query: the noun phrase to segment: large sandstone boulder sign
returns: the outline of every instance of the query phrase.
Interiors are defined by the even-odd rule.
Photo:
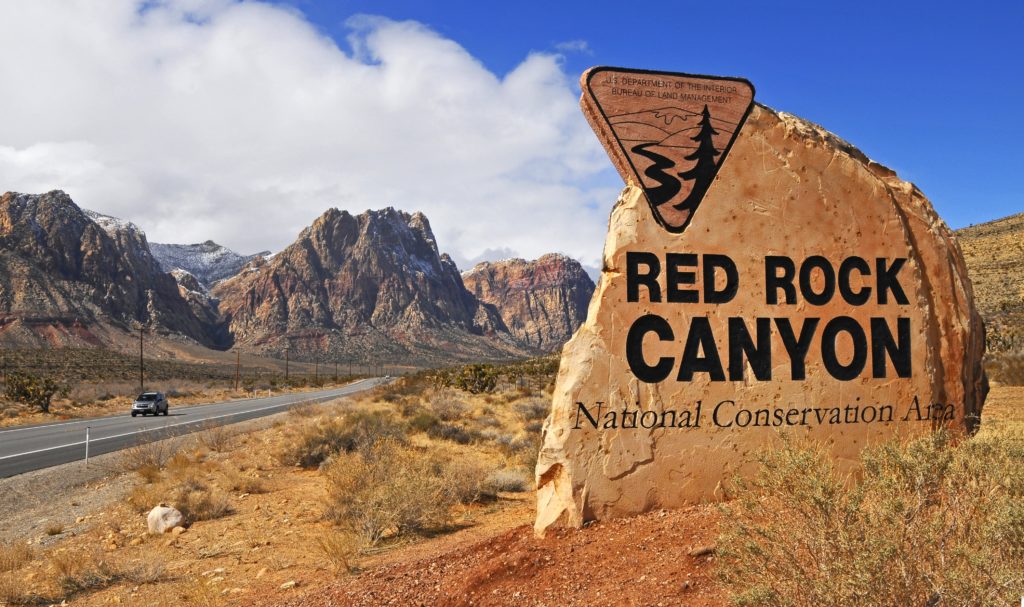
[[[558,522],[578,527],[585,521],[721,498],[721,484],[749,464],[753,452],[785,431],[829,442],[839,462],[851,462],[866,444],[897,436],[921,434],[939,426],[967,432],[977,424],[987,388],[982,367],[984,329],[974,306],[971,286],[957,241],[921,192],[837,137],[799,118],[755,105],[684,232],[672,232],[659,222],[641,188],[631,179],[611,213],[602,274],[584,325],[565,346],[537,467],[539,532]]]

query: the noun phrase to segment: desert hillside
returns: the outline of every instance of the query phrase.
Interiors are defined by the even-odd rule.
[[[973,284],[976,302],[986,324],[988,348],[989,352],[996,353],[1021,350],[1024,346],[1024,244],[1024,212],[1000,219],[964,228],[957,231],[960,242]]]

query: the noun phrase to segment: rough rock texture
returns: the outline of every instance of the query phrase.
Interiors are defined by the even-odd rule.
[[[169,272],[177,283],[180,296],[185,300],[195,316],[201,323],[208,342],[215,347],[223,349],[229,348],[232,344],[232,340],[225,323],[219,312],[219,300],[211,296],[206,285],[194,275],[186,270],[179,268]]]
[[[186,337],[201,343],[208,343],[204,328],[180,295],[173,278],[162,271],[150,253],[145,234],[132,224],[82,210],[61,190],[41,195],[32,195],[9,192],[0,197],[0,341],[10,346],[76,345],[102,345],[109,331],[124,331],[140,323],[161,334]]]
[[[208,239],[202,243],[184,245],[176,244],[150,243],[150,249],[164,271],[169,272],[180,269],[188,272],[207,288],[220,281],[234,276],[247,264],[256,258],[269,255],[269,250],[251,255],[241,255]]]
[[[1019,351],[1024,349],[1024,213],[961,229],[956,232],[969,270],[978,309],[985,321],[988,351],[993,352]]]
[[[497,311],[469,294],[453,261],[439,252],[427,219],[422,213],[409,214],[390,208],[356,215],[332,208],[299,235],[295,242],[268,261],[259,258],[232,279],[219,283],[213,290],[237,344],[281,355],[287,347],[293,357],[309,359],[319,356],[328,359],[386,363],[502,359],[527,353],[514,341]]]
[[[629,185],[612,211],[604,255],[604,270],[585,323],[564,349],[538,463],[538,533],[560,520],[576,527],[589,519],[613,517],[720,497],[720,483],[739,469],[747,470],[753,450],[777,437],[780,427],[719,427],[711,422],[711,408],[727,400],[723,421],[733,419],[737,411],[771,407],[794,408],[892,404],[895,422],[792,425],[792,432],[831,442],[835,457],[850,462],[865,443],[893,435],[927,432],[934,421],[902,421],[916,396],[925,410],[934,402],[954,405],[950,427],[963,429],[979,416],[987,388],[981,364],[984,349],[982,321],[974,308],[971,284],[956,239],[919,190],[828,132],[795,117],[756,106],[685,234],[670,234],[657,224],[641,191]],[[637,318],[649,312],[664,317],[676,331],[675,340],[664,341],[648,334],[643,354],[652,365],[662,357],[680,358],[691,318],[708,317],[722,356],[726,357],[726,318],[791,317],[795,324],[808,315],[828,319],[847,314],[866,327],[870,317],[909,317],[911,325],[913,374],[907,378],[873,379],[862,375],[849,382],[825,374],[818,344],[809,350],[806,380],[792,380],[789,361],[777,332],[772,334],[772,381],[755,381],[748,364],[741,381],[709,381],[707,373],[697,373],[691,381],[677,381],[678,361],[667,381],[651,384],[639,382],[629,370],[625,356],[626,331]],[[764,289],[764,255],[784,255],[800,260],[816,254],[837,262],[850,255],[909,259],[900,276],[910,305],[848,305],[840,299],[815,307],[802,300],[791,306],[766,305]],[[643,294],[638,302],[627,304],[625,252],[725,254],[735,260],[741,284],[738,297],[717,305],[653,303]],[[595,407],[598,400],[615,409],[694,411],[699,400],[704,405],[700,428],[595,429],[585,420],[577,430],[577,401]],[[853,356],[849,342],[837,340],[837,353],[844,361]]]
[[[586,318],[587,307],[595,287],[593,282],[577,260],[558,254],[547,254],[534,261],[513,259],[496,262],[483,262],[461,275],[466,287],[482,302],[494,305],[514,337],[523,345],[541,352],[551,352],[560,349]]]
[[[149,513],[147,517],[147,526],[149,534],[161,534],[172,530],[179,527],[184,524],[184,518],[181,512],[174,508],[162,504],[153,508]]]

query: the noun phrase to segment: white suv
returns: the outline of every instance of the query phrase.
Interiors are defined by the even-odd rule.
[[[164,416],[168,415],[169,406],[164,394],[159,392],[144,392],[137,397],[133,403],[131,409],[131,415],[134,417],[141,413],[143,415],[152,414],[157,415],[162,413]]]

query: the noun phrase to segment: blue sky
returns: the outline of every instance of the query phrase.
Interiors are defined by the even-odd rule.
[[[758,101],[822,124],[920,187],[951,226],[956,228],[1024,211],[1024,2],[673,2],[659,3],[587,2],[442,2],[370,0],[325,2],[298,0],[290,3],[344,47],[349,16],[362,13],[419,21],[460,44],[498,75],[511,71],[530,51],[562,51],[566,72],[576,75],[591,65],[609,65],[747,77],[756,85]],[[574,42],[585,42],[585,51],[571,51]]]
[[[739,3],[511,2],[175,0],[36,0],[0,3],[0,191],[41,192],[63,188],[82,207],[136,222],[154,242],[193,243],[211,239],[243,253],[282,249],[330,206],[357,212],[388,206],[427,214],[442,249],[464,270],[476,262],[517,256],[531,259],[553,250],[571,255],[593,270],[600,262],[608,214],[623,184],[579,111],[578,76],[589,66],[606,65],[746,77],[756,85],[758,101],[819,123],[918,185],[954,229],[1024,211],[1024,121],[1019,114],[1024,92],[1024,3]]]

